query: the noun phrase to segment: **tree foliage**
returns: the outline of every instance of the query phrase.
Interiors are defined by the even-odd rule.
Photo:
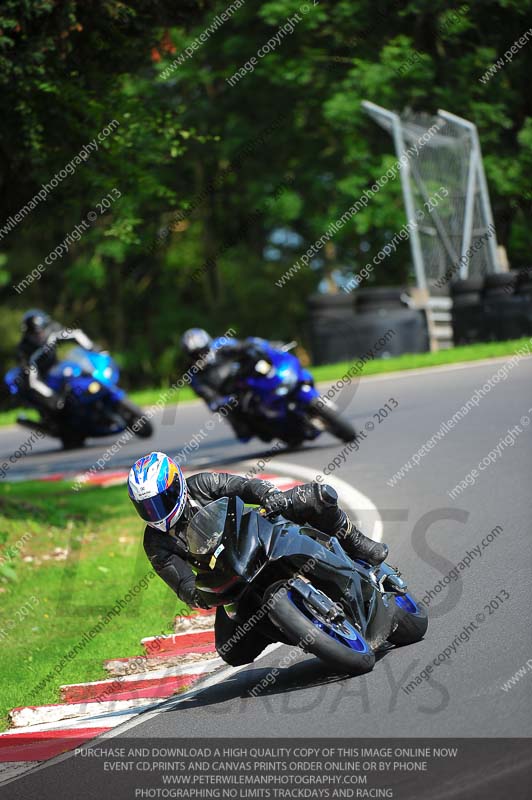
[[[274,283],[394,160],[391,140],[360,109],[363,98],[397,110],[407,107],[432,113],[441,107],[475,121],[479,129],[498,234],[515,268],[529,264],[532,149],[531,93],[532,40],[484,84],[479,77],[529,28],[532,0],[337,0],[333,2],[270,0],[236,3],[229,15],[227,0],[139,0],[127,3],[116,0],[4,0],[0,12],[0,105],[3,123],[0,138],[0,228],[114,119],[118,123],[97,149],[7,234],[0,234],[0,284],[2,295],[2,355],[6,360],[17,336],[15,321],[25,307],[43,306],[67,322],[75,321],[120,355],[130,380],[155,383],[175,375],[180,332],[189,325],[203,325],[219,333],[233,324],[242,335],[305,338],[306,298],[334,268],[357,271],[405,222],[399,180],[390,183],[337,236],[314,263],[280,289]],[[115,188],[121,197],[20,295],[13,289]],[[379,284],[407,282],[412,276],[407,242],[369,280]],[[256,66],[231,87],[227,80],[256,56]],[[261,59],[256,51],[278,34],[278,44]],[[285,22],[296,20],[288,34]]]

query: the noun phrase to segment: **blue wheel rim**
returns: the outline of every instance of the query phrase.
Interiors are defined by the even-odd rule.
[[[403,595],[396,595],[395,597],[396,605],[405,611],[411,614],[419,614],[419,609],[417,604],[413,597],[407,593]]]
[[[369,647],[365,640],[351,623],[346,620],[344,626],[348,629],[345,634],[341,633],[330,625],[316,618],[307,607],[301,597],[296,593],[289,589],[287,596],[296,608],[302,612],[317,628],[321,630],[334,640],[361,654],[365,654],[370,652]]]

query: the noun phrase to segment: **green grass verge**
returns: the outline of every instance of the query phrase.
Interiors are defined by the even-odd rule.
[[[531,340],[527,337],[522,339],[499,342],[483,343],[456,347],[432,353],[408,354],[386,359],[375,359],[365,363],[361,376],[365,376],[451,364],[513,355],[522,345],[530,345]],[[311,369],[316,381],[333,381],[341,377],[357,360],[356,359],[332,365],[324,365]]]
[[[132,392],[130,396],[134,402],[143,407],[147,407],[158,402],[161,396],[168,388],[150,388]],[[168,401],[169,404],[177,402],[177,398],[180,402],[188,402],[197,399],[195,392],[189,387],[184,388],[172,394]]]
[[[154,574],[142,548],[143,526],[131,505],[123,486],[106,488],[86,487],[75,493],[68,482],[52,483],[25,482],[0,486],[0,640],[3,667],[0,688],[0,729],[7,727],[7,713],[12,707],[59,702],[59,685],[108,677],[102,665],[105,658],[141,655],[140,638],[170,632],[174,615],[189,611],[158,577],[142,580]],[[109,620],[80,652],[58,669],[45,687],[34,689],[93,626],[103,619]],[[115,604],[143,581],[142,587],[117,616],[106,616]]]
[[[384,359],[376,359],[366,362],[361,373],[361,377],[390,372],[437,366],[462,362],[467,362],[498,357],[510,356],[520,347],[531,342],[529,338],[508,341],[485,343],[456,347],[433,353],[410,354]],[[335,364],[311,367],[312,374],[317,382],[338,380],[357,360],[353,359]],[[131,399],[140,406],[147,407],[156,403],[167,389],[165,387],[139,390],[131,393]],[[168,403],[192,401],[196,396],[192,389],[186,387],[169,397]],[[15,411],[0,412],[0,426],[14,423],[19,412]]]

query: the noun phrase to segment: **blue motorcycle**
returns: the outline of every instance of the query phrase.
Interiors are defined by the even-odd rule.
[[[238,405],[238,413],[245,421],[250,431],[262,440],[268,442],[275,438],[281,440],[291,447],[298,446],[305,441],[313,440],[326,430],[344,442],[353,441],[357,434],[355,428],[340,416],[339,410],[333,403],[319,395],[310,372],[303,368],[298,358],[290,352],[296,345],[295,341],[288,344],[272,343],[256,337],[248,340],[261,357],[247,364],[235,363],[225,383],[226,394],[236,398]],[[212,347],[216,352],[217,340]]]
[[[117,434],[134,425],[134,431],[141,439],[153,434],[153,426],[140,409],[128,399],[125,392],[118,386],[119,372],[117,364],[107,352],[89,351],[77,346],[69,351],[66,358],[52,367],[44,380],[50,388],[64,397],[64,408],[59,412],[50,413],[40,410],[40,419],[36,421],[22,416],[17,418],[18,423],[29,428],[60,439],[66,449],[81,447],[87,437],[99,437]],[[23,368],[13,368],[7,372],[4,379],[11,395],[19,405],[33,406],[29,392]]]

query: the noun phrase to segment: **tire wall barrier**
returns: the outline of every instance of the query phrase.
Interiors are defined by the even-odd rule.
[[[351,295],[319,295],[310,299],[310,335],[313,363],[317,365],[357,359],[374,350],[376,342],[391,329],[395,332],[385,346],[375,354],[375,358],[384,358],[409,353],[427,352],[430,348],[426,317],[423,311],[410,309],[400,300],[401,290],[368,290],[358,293],[355,306]]]
[[[453,337],[455,345],[493,341],[503,341],[532,335],[532,269],[527,269],[517,273],[500,273],[486,276],[485,280],[473,279],[455,282],[451,287],[451,296],[453,300],[452,315]]]

